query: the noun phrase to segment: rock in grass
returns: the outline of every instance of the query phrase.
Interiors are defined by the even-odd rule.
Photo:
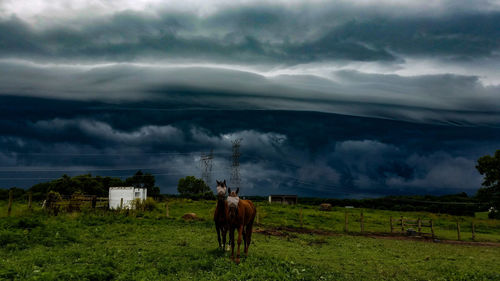
[[[194,213],[186,213],[181,217],[185,220],[198,220],[198,218],[196,214]]]
[[[320,205],[320,210],[323,211],[331,211],[332,206],[330,205],[332,204],[327,203],[323,203],[321,204]]]

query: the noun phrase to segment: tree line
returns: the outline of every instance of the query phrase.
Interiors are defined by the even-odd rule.
[[[155,197],[160,196],[160,188],[155,185],[155,177],[149,173],[144,173],[139,169],[134,175],[123,180],[116,177],[109,177],[93,176],[89,174],[80,175],[71,177],[66,174],[57,179],[50,181],[36,184],[26,190],[20,188],[12,187],[14,199],[23,198],[27,192],[32,192],[33,198],[35,200],[44,200],[50,191],[56,192],[63,195],[71,195],[77,192],[89,195],[96,195],[99,197],[107,197],[109,192],[109,187],[114,186],[133,186],[139,188],[146,188],[147,190],[148,196]],[[9,191],[8,189],[0,189],[0,199],[7,199]]]
[[[133,186],[139,188],[146,188],[148,197],[158,198],[161,197],[160,188],[155,185],[156,180],[152,174],[143,172],[140,170],[132,176],[123,180],[116,177],[109,177],[93,176],[89,174],[80,175],[71,177],[66,174],[57,179],[48,182],[38,183],[26,190],[21,188],[14,187],[9,189],[0,189],[0,200],[4,200],[8,199],[9,190],[12,190],[14,199],[24,199],[27,193],[31,192],[34,200],[38,201],[46,199],[47,194],[52,191],[62,195],[71,195],[75,193],[79,193],[89,195],[95,195],[99,197],[107,197],[109,193],[109,187],[116,186]],[[177,188],[179,193],[179,197],[195,199],[215,199],[215,196],[208,185],[204,181],[193,176],[187,176],[184,178],[179,179]]]
[[[493,156],[487,155],[479,158],[476,167],[479,173],[484,176],[484,180],[476,195],[471,197],[464,193],[441,196],[420,195],[410,196],[390,196],[372,199],[335,199],[313,198],[299,198],[299,203],[310,204],[330,203],[335,206],[342,206],[351,205],[355,207],[383,209],[402,211],[427,211],[437,213],[447,213],[455,215],[471,215],[479,211],[489,211],[489,218],[500,218],[500,150],[497,150]],[[133,186],[146,188],[150,197],[160,197],[160,189],[155,184],[155,177],[151,174],[139,171],[131,177],[124,180],[114,177],[104,177],[87,174],[71,177],[65,174],[60,178],[47,182],[36,184],[26,191],[32,192],[34,200],[43,200],[48,192],[52,191],[66,195],[70,195],[76,192],[104,197],[108,196],[109,186]],[[211,189],[204,181],[193,176],[189,176],[179,179],[177,187],[180,196],[195,199],[214,199],[215,197]],[[20,198],[25,196],[26,190],[15,187],[11,188],[14,198]],[[0,200],[8,198],[9,189],[0,189]],[[265,200],[266,196],[257,198]]]

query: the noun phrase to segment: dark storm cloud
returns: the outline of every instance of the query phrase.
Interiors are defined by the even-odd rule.
[[[57,177],[64,173],[73,175],[89,172],[94,174],[127,177],[139,168],[157,175],[158,184],[164,192],[175,192],[176,180],[185,175],[200,175],[199,154],[214,150],[214,179],[230,179],[231,139],[243,138],[241,164],[241,170],[245,194],[265,194],[282,191],[310,196],[328,196],[349,197],[423,193],[438,194],[466,191],[472,195],[480,184],[481,178],[474,168],[475,160],[480,156],[491,152],[500,141],[498,129],[418,124],[395,121],[306,112],[272,111],[186,110],[141,110],[142,105],[134,103],[117,105],[92,102],[69,102],[28,98],[2,98],[0,152],[0,181],[2,186],[17,185],[25,187],[45,179]]]
[[[336,80],[300,75],[281,75],[270,77],[247,71],[212,67],[167,67],[126,64],[86,68],[63,66],[32,65],[20,62],[0,62],[0,94],[18,96],[46,97],[63,99],[104,101],[116,103],[133,101],[140,102],[156,101],[157,106],[165,106],[237,109],[267,109],[306,110],[406,120],[421,122],[490,125],[497,126],[500,122],[500,100],[497,94],[500,90],[498,86],[483,86],[476,77],[453,75],[425,75],[413,77],[405,77],[394,75],[371,74],[345,70],[333,72]]]
[[[163,12],[150,13],[135,11],[125,11],[80,22],[37,27],[16,16],[5,17],[0,20],[0,32],[3,36],[0,42],[0,56],[6,58],[16,57],[42,60],[131,61],[146,59],[186,59],[240,63],[272,63],[291,64],[340,59],[360,61],[390,61],[396,59],[396,54],[442,56],[464,59],[480,56],[489,56],[499,48],[500,13],[494,12],[452,12],[439,17],[419,16],[398,17],[362,11],[363,18],[351,7],[328,5],[322,9],[313,5],[300,11],[275,5],[256,7],[245,7],[222,9],[206,17],[201,17],[193,13]]]
[[[204,20],[192,16],[163,14],[151,19],[136,13],[126,12],[96,22],[87,23],[80,27],[58,27],[45,30],[36,30],[19,18],[13,17],[0,22],[0,32],[5,35],[1,42],[0,56],[34,59],[45,61],[50,60],[64,61],[73,59],[91,61],[101,60],[110,61],[133,61],[139,58],[148,60],[155,59],[195,59],[209,61],[245,63],[300,63],[325,59],[385,60],[394,58],[385,51],[368,48],[361,43],[340,38],[322,38],[308,42],[288,42],[288,35],[275,31],[273,43],[254,32],[246,32],[236,25],[234,30],[220,31],[216,25],[206,30]],[[250,13],[251,21],[259,21],[261,15]],[[280,26],[285,27],[286,23],[280,22]],[[262,22],[264,30],[267,24]],[[289,15],[283,14],[283,19]],[[227,22],[230,26],[233,22]]]
[[[354,5],[343,1],[335,3],[284,3],[247,5],[224,3],[203,9],[187,9],[157,6],[153,9],[112,9],[108,12],[88,14],[70,10],[50,17],[43,11],[35,16],[22,9],[5,5],[5,11],[0,17],[0,94],[80,100],[94,100],[110,102],[159,100],[172,106],[214,108],[306,110],[434,123],[451,123],[471,125],[498,125],[500,104],[498,63],[500,12],[495,5],[486,1],[477,3],[441,1],[428,5],[362,2]]]

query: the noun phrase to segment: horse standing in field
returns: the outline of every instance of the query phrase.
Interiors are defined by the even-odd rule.
[[[238,229],[238,239],[237,241],[238,245],[235,262],[238,264],[240,261],[240,245],[243,237],[244,243],[244,252],[247,257],[248,255],[248,251],[251,241],[253,223],[256,215],[256,209],[252,201],[248,200],[241,200],[238,196],[239,188],[232,192],[229,187],[227,202],[229,209],[228,213],[229,233],[231,248],[231,260],[234,260],[234,230]]]
[[[228,215],[228,204],[226,200],[225,201],[225,196],[227,188],[225,180],[220,182],[216,179],[217,185],[217,199],[218,197],[216,208],[214,214],[214,220],[218,238],[219,248],[223,250],[225,249],[226,239],[226,234],[228,230],[228,223],[227,219]],[[222,245],[221,242],[221,233],[222,235]]]

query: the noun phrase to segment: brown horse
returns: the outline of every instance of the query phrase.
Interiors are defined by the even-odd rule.
[[[240,245],[243,237],[244,243],[244,252],[247,257],[248,255],[248,251],[251,241],[253,223],[256,215],[256,209],[251,200],[240,200],[238,196],[239,188],[235,191],[231,192],[230,187],[228,190],[229,195],[227,199],[229,209],[228,213],[229,233],[231,248],[231,260],[234,260],[234,230],[238,229],[238,245],[235,262],[238,264],[240,261]]]
[[[228,223],[227,219],[228,215],[228,208],[227,203],[225,200],[226,189],[227,189],[225,180],[220,182],[216,179],[217,185],[217,199],[218,197],[216,208],[214,214],[214,220],[218,238],[219,248],[223,250],[225,249],[226,239],[226,235],[228,228]],[[222,245],[221,242],[221,233],[222,235]]]

